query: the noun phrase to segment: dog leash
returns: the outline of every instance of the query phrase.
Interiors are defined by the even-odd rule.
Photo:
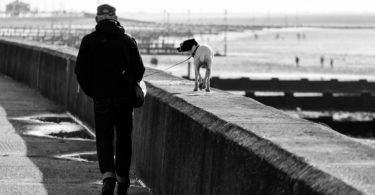
[[[191,59],[192,57],[193,56],[189,56],[188,58],[171,66],[167,68],[162,70],[162,71],[166,71],[167,70],[183,63]],[[158,73],[160,72],[156,72],[143,76],[143,78],[145,78]]]

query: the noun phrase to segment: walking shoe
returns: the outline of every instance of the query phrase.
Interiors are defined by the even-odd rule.
[[[130,185],[130,183],[126,183],[118,182],[117,191],[117,195],[126,195],[127,193],[127,191]]]
[[[116,178],[110,177],[109,178],[105,178],[103,181],[103,183],[101,195],[113,195],[114,193],[114,191],[116,183]]]

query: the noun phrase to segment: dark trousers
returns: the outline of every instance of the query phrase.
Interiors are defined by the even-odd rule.
[[[109,172],[115,173],[120,177],[129,179],[129,172],[131,159],[132,145],[131,140],[133,116],[133,109],[129,102],[129,98],[96,98],[94,101],[95,123],[96,137],[97,154],[99,163],[99,167],[102,174]],[[116,130],[115,155],[113,149],[114,133]]]

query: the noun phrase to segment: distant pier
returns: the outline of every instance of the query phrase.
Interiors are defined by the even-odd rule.
[[[261,27],[241,25],[204,24],[161,23],[124,19],[120,18],[119,21],[124,25],[126,32],[136,38],[141,54],[164,55],[173,55],[178,54],[176,48],[183,39],[190,38],[199,35],[216,35],[228,31],[243,31],[249,29],[261,29]],[[57,45],[65,45],[70,47],[79,48],[83,36],[93,31],[95,24],[91,22],[95,15],[85,13],[83,17],[73,17],[75,18],[65,17],[35,18],[9,18],[10,21],[8,25],[3,25],[0,31],[0,37],[37,41]],[[72,23],[73,19],[81,22],[77,23]],[[91,23],[93,25],[87,25]]]

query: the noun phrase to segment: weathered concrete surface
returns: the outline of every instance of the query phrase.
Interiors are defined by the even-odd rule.
[[[97,162],[83,162],[60,159],[54,156],[79,152],[96,151],[95,142],[91,140],[74,141],[74,140],[47,138],[24,135],[23,133],[33,125],[42,125],[40,124],[33,124],[29,121],[20,120],[20,118],[54,114],[59,113],[64,113],[63,108],[56,105],[31,89],[16,82],[0,73],[0,182],[0,195],[27,194],[36,194],[40,195],[47,194],[78,194],[86,195],[99,194],[101,189],[101,176],[99,172]],[[137,184],[133,174],[132,179],[133,183],[128,194],[134,194],[145,195],[150,194],[148,190]]]
[[[158,194],[325,194],[375,194],[375,152],[374,148],[354,141],[324,126],[291,117],[280,111],[263,105],[250,99],[233,95],[216,89],[209,93],[192,93],[193,83],[161,72],[148,77],[146,76],[156,71],[148,69],[145,78],[148,82],[148,93],[145,106],[135,111],[134,148],[134,158],[137,175]],[[73,76],[75,53],[50,47],[43,47],[11,41],[0,41],[0,52],[5,53],[5,57],[0,59],[0,70],[38,90],[45,96],[54,100],[88,123],[92,125],[92,105],[80,90]]]
[[[77,162],[53,158],[54,155],[65,154],[75,152],[90,151],[95,150],[95,141],[73,141],[43,138],[22,135],[22,132],[26,130],[26,125],[21,122],[11,119],[19,117],[34,116],[42,114],[58,113],[63,112],[62,108],[49,101],[36,92],[11,80],[0,74],[0,174],[0,194],[94,194],[100,192],[100,185],[95,183],[100,177],[97,170],[97,163]]]

